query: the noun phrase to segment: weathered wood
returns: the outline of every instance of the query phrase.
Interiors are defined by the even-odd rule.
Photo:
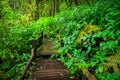
[[[82,67],[81,69],[83,73],[88,79],[89,80],[97,80],[93,74],[89,72],[86,68]],[[75,60],[74,59],[70,53],[67,53],[67,55],[71,60]]]
[[[31,63],[34,58],[35,54],[34,53],[35,51],[34,50],[36,49],[32,48],[31,51],[31,56],[26,66],[25,67],[25,68],[19,80],[24,80],[25,76],[26,73],[29,68],[29,67]]]
[[[32,72],[30,76],[30,80],[34,80],[32,79],[39,80],[69,80],[69,77],[68,72],[66,68],[63,64],[63,63],[57,60],[44,59],[41,59],[34,61],[35,65],[33,67],[32,65],[33,69]]]
[[[42,44],[38,44],[37,46],[37,40],[32,40],[32,46],[31,53],[31,57],[29,59],[27,64],[26,65],[24,70],[23,71],[21,77],[20,75],[20,80],[24,80],[25,76],[26,73],[29,68],[30,65],[35,56],[36,50],[36,48],[40,45]],[[40,35],[39,40],[41,40],[41,36]]]

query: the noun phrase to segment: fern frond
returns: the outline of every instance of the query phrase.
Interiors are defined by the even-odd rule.
[[[89,25],[91,24],[87,25],[84,29],[84,32],[89,33],[96,32],[101,30],[101,28],[99,28],[99,27],[95,25]]]
[[[90,24],[86,26],[85,26],[84,30],[80,31],[79,35],[77,39],[77,42],[81,44],[82,43],[81,40],[82,42],[82,37],[88,34],[95,32],[101,31],[102,29],[103,28],[99,28],[99,27],[95,25],[90,25]]]
[[[106,70],[106,71],[110,68],[112,67],[114,72],[118,74],[119,76],[120,74],[120,70],[118,65],[120,64],[120,50],[118,49],[117,48],[117,53],[114,53],[113,55],[106,57],[106,62],[102,64],[104,66],[104,70]]]
[[[78,39],[77,37],[77,42],[81,44],[82,37],[83,37],[85,33],[83,32],[85,31],[81,31],[79,34]]]

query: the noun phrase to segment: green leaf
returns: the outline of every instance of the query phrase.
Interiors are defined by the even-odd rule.
[[[101,74],[103,71],[103,66],[99,65],[98,70]]]

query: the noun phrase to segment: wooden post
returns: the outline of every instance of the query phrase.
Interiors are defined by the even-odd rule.
[[[26,65],[24,70],[22,74],[23,75],[21,75],[19,80],[24,80],[25,76],[26,73],[31,63],[34,58],[36,50],[36,40],[33,40],[32,43],[31,56],[28,61],[27,65]]]

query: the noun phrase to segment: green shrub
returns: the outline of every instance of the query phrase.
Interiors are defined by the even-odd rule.
[[[35,39],[39,37],[41,32],[45,32],[46,38],[52,39],[55,44],[57,49],[58,47],[58,52],[59,52],[55,57],[60,60],[66,65],[68,69],[70,74],[75,74],[80,77],[84,74],[81,71],[82,67],[83,67],[89,70],[96,78],[101,80],[108,79],[119,79],[119,77],[120,73],[116,70],[119,70],[118,66],[120,62],[115,60],[115,56],[119,56],[119,50],[120,42],[120,32],[119,28],[120,22],[120,16],[119,18],[120,12],[119,7],[120,3],[119,0],[113,0],[115,1],[109,0],[111,1],[99,1],[93,5],[89,5],[85,4],[75,7],[69,8],[66,10],[62,11],[54,17],[43,17],[38,20],[34,21],[28,21],[29,23],[24,22],[24,21],[28,16],[22,15],[21,16],[17,16],[16,12],[14,12],[10,11],[13,17],[11,18],[3,25],[0,22],[1,29],[5,30],[4,26],[9,26],[7,25],[12,24],[7,29],[7,33],[0,33],[0,35],[3,35],[0,41],[2,42],[0,46],[0,58],[2,62],[0,65],[0,74],[4,74],[4,78],[0,76],[3,79],[9,79],[14,80],[18,79],[22,72],[26,63],[28,58],[30,57],[31,41],[33,39]],[[67,53],[71,54],[74,59],[72,61],[67,55]],[[24,19],[23,18],[20,22],[19,17],[23,16]],[[115,65],[115,66],[107,64],[111,63]],[[4,13],[10,13],[5,10]],[[4,18],[8,17],[9,16],[5,15]],[[110,58],[113,57],[114,61]],[[14,23],[15,19],[17,21]],[[110,76],[114,76],[113,78]],[[4,20],[3,23],[5,23]],[[113,69],[110,68],[112,67]]]
[[[116,46],[119,46],[120,40],[120,32],[119,27],[120,23],[119,16],[120,13],[119,8],[120,3],[116,0],[119,3],[115,4],[114,5],[115,1],[99,1],[95,4],[91,6],[85,5],[84,5],[77,7],[73,7],[71,10],[69,9],[65,11],[60,13],[59,15],[55,16],[57,24],[56,28],[55,30],[59,33],[57,34],[56,35],[56,47],[58,47],[59,51],[59,52],[58,56],[60,60],[62,60],[64,64],[68,67],[69,70],[72,74],[79,71],[82,67],[86,67],[89,70],[95,75],[104,73],[103,67],[98,67],[103,65],[100,64],[107,62],[106,61],[106,56],[115,55],[116,49],[117,51]],[[76,63],[67,56],[67,53],[70,53],[77,62],[79,62],[80,63]],[[81,37],[81,43],[79,42],[77,42],[77,40],[80,35]],[[64,46],[61,46],[60,43],[64,44]],[[116,76],[115,79],[118,79]],[[92,26],[97,25],[94,27]],[[105,71],[108,72],[109,74],[109,71]],[[112,70],[111,68],[110,72]],[[115,72],[114,69],[113,72]],[[96,76],[97,78],[99,77],[97,76]],[[117,62],[116,65],[118,64]]]

